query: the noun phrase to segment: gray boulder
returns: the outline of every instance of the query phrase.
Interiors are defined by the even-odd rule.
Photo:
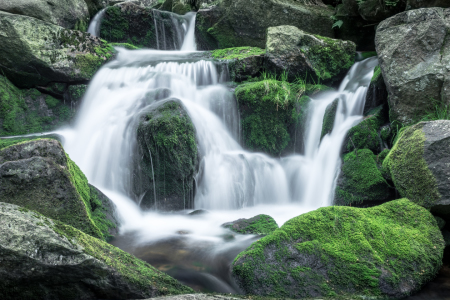
[[[286,70],[288,77],[292,80],[296,79],[296,76],[307,74],[317,82],[318,79],[328,82],[339,82],[354,63],[356,47],[353,42],[333,39],[307,33],[293,26],[269,27],[267,31],[266,54],[266,63],[268,69],[279,74]]]
[[[84,82],[90,80],[96,71],[113,56],[114,49],[105,42],[84,32],[70,30],[30,17],[5,13],[0,12],[0,51],[2,58],[0,65],[0,70],[18,87],[32,87],[38,85],[44,85],[54,81],[59,82]]]
[[[231,230],[237,233],[244,234],[251,234],[266,235],[273,232],[275,230],[279,228],[275,220],[271,216],[261,214],[251,218],[247,219],[240,219],[222,224],[222,226]]]
[[[219,0],[217,5],[207,9],[200,9],[197,15],[196,30],[196,34],[199,50],[208,50],[247,46],[263,48],[265,47],[267,28],[283,25],[290,25],[295,26],[310,33],[328,37],[334,37],[334,33],[332,27],[333,22],[330,18],[333,13],[333,9],[324,5],[321,1],[263,0],[242,1],[238,0]]]
[[[88,6],[85,0],[59,0],[55,1],[37,0],[2,0],[0,3],[0,11],[32,17],[44,21],[70,29],[75,29],[83,31],[86,31],[90,18]]]
[[[450,57],[450,9],[436,8],[426,8],[401,13],[384,21],[377,27],[376,40],[376,46],[381,69],[389,95],[390,117],[391,121],[398,121],[406,125],[421,119],[421,117],[433,110],[437,103],[448,104],[450,99],[450,75],[449,71]]]
[[[192,293],[192,289],[184,286],[174,279],[131,255],[105,242],[90,236],[72,227],[45,217],[38,213],[12,204],[0,203],[0,276],[2,280],[2,289],[0,289],[0,298],[5,299],[137,299],[175,294]]]

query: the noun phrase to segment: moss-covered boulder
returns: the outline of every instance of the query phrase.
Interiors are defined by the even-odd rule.
[[[352,151],[344,156],[340,174],[338,178],[335,192],[334,205],[348,205],[352,206],[367,205],[372,205],[394,199],[395,195],[395,189],[391,187],[383,176],[381,170],[381,161],[371,150],[363,149],[364,150]]]
[[[383,163],[384,167],[389,170],[392,179],[398,191],[402,197],[407,197],[412,201],[427,208],[431,208],[431,211],[439,215],[450,217],[450,187],[449,183],[450,173],[450,154],[448,150],[450,146],[450,121],[439,120],[441,121],[423,122],[407,128],[399,134],[400,136]]]
[[[105,12],[100,28],[100,36],[109,42],[120,43],[127,43],[142,48],[141,47],[165,50],[176,50],[181,48],[182,42],[183,32],[177,32],[177,28],[181,28],[182,23],[185,22],[184,18],[173,13],[162,11],[140,6],[132,2],[126,2],[114,6],[108,7]],[[174,25],[178,22],[178,26]]]
[[[189,4],[188,1],[180,0],[165,0],[163,4],[157,9],[161,10],[175,13],[179,15],[183,15],[193,10]]]
[[[0,203],[0,255],[2,262],[0,266],[0,276],[2,280],[0,294],[1,299],[137,299],[186,293],[193,293],[192,289],[188,288],[164,273],[159,271],[148,264],[121,250],[98,239],[92,237],[66,224],[47,218],[36,212],[12,204]]]
[[[97,70],[113,56],[114,49],[110,46],[106,42],[81,31],[71,30],[30,17],[10,14],[0,12],[0,51],[2,58],[0,65],[0,70],[18,87],[33,87],[37,85],[45,85],[51,82],[85,82],[91,79]]]
[[[341,206],[325,207],[293,218],[271,234],[259,240],[237,256],[232,266],[232,273],[238,284],[246,294],[295,299],[313,297],[360,296],[370,298],[402,298],[418,290],[435,276],[442,264],[444,241],[435,219],[427,210],[406,199],[401,199],[370,208],[357,208]]]
[[[337,110],[339,102],[339,98],[336,98],[333,102],[328,105],[325,111],[324,117],[323,120],[321,136],[321,139],[326,135],[331,133],[333,129]]]
[[[324,5],[319,1],[315,1],[303,0],[299,1],[287,0],[256,0],[252,2],[236,0],[218,0],[216,5],[210,8],[199,10],[197,14],[196,30],[196,34],[199,50],[208,50],[247,46],[265,48],[266,32],[269,27],[284,25],[292,25],[311,33],[330,37],[334,37],[334,33],[332,28],[332,21],[330,17],[333,13],[333,9]]]
[[[305,86],[300,86],[283,81],[278,81],[274,79],[267,79],[262,81],[256,82],[246,83],[237,87],[235,93],[239,107],[239,111],[241,115],[243,135],[243,142],[245,147],[251,150],[264,152],[274,156],[278,156],[292,144],[293,149],[298,148],[294,144],[298,142],[299,147],[302,139],[294,139],[292,138],[297,130],[301,133],[303,124],[306,119],[306,114],[310,98],[304,95],[305,90]]]
[[[77,166],[67,155],[58,141],[50,139],[40,139],[30,141],[20,142],[0,149],[0,201],[21,206],[28,209],[35,210],[46,216],[70,225],[96,238],[107,239],[116,231],[117,221],[114,217],[115,206],[100,192],[88,184],[86,177]]]
[[[160,101],[140,117],[137,131],[138,153],[136,160],[134,187],[135,194],[141,197],[141,207],[148,209],[154,209],[170,211],[184,209],[193,207],[193,198],[195,187],[194,176],[197,172],[199,161],[195,129],[190,118],[181,102],[175,99],[170,99],[166,101]]]
[[[333,83],[334,82],[340,82],[343,77],[354,63],[356,51],[356,45],[352,42],[333,39],[311,34],[296,27],[292,26],[269,27],[267,31],[266,54],[266,63],[268,70],[278,73],[287,72],[289,79],[294,80],[298,77],[308,75],[307,79],[311,79],[316,82],[321,81]]]
[[[74,29],[82,31],[86,31],[89,23],[90,17],[88,6],[85,0],[59,0],[55,1],[37,0],[2,0],[0,3],[0,11],[32,17],[44,21],[70,29]]]
[[[374,70],[374,74],[372,78],[366,95],[366,99],[364,108],[363,113],[368,114],[370,110],[371,110],[381,105],[388,105],[388,95],[385,82],[381,73],[381,70],[379,66],[376,66]]]
[[[251,218],[247,219],[240,219],[222,224],[222,226],[231,230],[237,233],[244,234],[251,234],[266,235],[270,233],[279,228],[275,220],[271,216],[261,214]]]

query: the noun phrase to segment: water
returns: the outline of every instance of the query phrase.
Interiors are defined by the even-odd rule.
[[[96,14],[90,23],[88,28],[87,32],[94,36],[99,37],[100,37],[100,31],[101,21],[105,13],[106,9],[102,9],[99,13]]]
[[[304,153],[278,159],[263,154],[246,151],[240,144],[240,124],[238,110],[232,91],[224,85],[227,74],[219,72],[214,62],[200,59],[196,51],[194,31],[195,13],[185,15],[186,22],[178,25],[178,31],[185,34],[179,51],[135,50],[118,49],[117,58],[99,70],[89,85],[73,127],[63,131],[65,149],[86,175],[90,183],[98,187],[116,203],[122,224],[121,235],[113,243],[147,261],[199,290],[226,292],[239,292],[229,275],[229,265],[235,256],[258,237],[233,235],[219,225],[242,217],[249,218],[261,213],[272,215],[280,226],[288,219],[332,203],[334,186],[340,167],[340,149],[347,130],[361,120],[367,88],[377,60],[369,59],[355,64],[343,81],[338,91],[324,93],[314,98],[310,105]],[[196,185],[195,208],[207,209],[210,213],[196,217],[188,215],[189,210],[171,214],[140,210],[140,195],[132,189],[132,163],[136,150],[136,129],[138,116],[153,109],[159,102],[174,98],[180,100],[190,116],[196,130],[200,155],[200,169],[195,179]],[[340,98],[333,131],[320,141],[322,122],[326,107],[336,98]],[[156,27],[160,43],[157,48],[167,49],[163,28]]]

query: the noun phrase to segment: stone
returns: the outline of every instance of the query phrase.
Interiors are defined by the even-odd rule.
[[[222,295],[206,294],[197,293],[195,294],[188,294],[172,296],[160,297],[149,299],[146,300],[239,300],[242,298],[237,298],[235,297]]]
[[[372,78],[366,95],[366,99],[363,111],[364,114],[368,114],[370,110],[372,110],[377,107],[381,105],[388,105],[388,94],[381,71],[380,66],[375,66],[374,74]]]
[[[369,298],[373,299],[390,298],[396,299],[405,297],[418,290],[435,276],[441,267],[444,248],[444,240],[433,215],[424,208],[406,199],[401,199],[370,208],[358,208],[343,206],[324,207],[289,220],[279,229],[257,241],[237,256],[232,265],[232,275],[243,292],[248,295],[278,298],[300,299],[317,297],[344,298]]]
[[[0,65],[1,70],[17,87],[33,87],[37,85],[45,85],[51,82],[85,82],[91,79],[97,70],[105,63],[113,57],[114,49],[102,40],[80,31],[66,29],[62,27],[41,21],[35,18],[5,13],[0,12],[0,51],[2,58]]]
[[[174,211],[187,209],[193,207],[193,197],[195,186],[194,176],[197,172],[199,165],[198,149],[195,128],[181,101],[169,98],[168,100],[161,100],[149,111],[144,113],[140,116],[137,131],[138,155],[136,156],[135,179],[133,185],[133,190],[136,195],[141,195],[141,207],[145,209],[156,209],[160,211]]]
[[[118,223],[115,217],[115,205],[100,192],[88,184],[87,179],[78,167],[66,154],[58,141],[50,139],[39,139],[21,142],[0,149],[0,201],[21,206],[27,209],[34,210],[50,218],[61,221],[97,238],[104,239],[109,239],[112,233],[116,233]]]
[[[293,26],[279,26],[277,27],[270,27],[267,31],[266,56],[266,64],[268,70],[279,74],[283,72],[287,72],[289,80],[293,81],[299,76],[303,76],[308,75],[307,80],[318,82],[339,83],[354,63],[356,51],[356,45],[352,42],[333,39],[311,34],[301,30]]]
[[[450,120],[437,120],[439,121],[422,122],[406,128],[402,133],[386,158],[382,165],[389,171],[396,188],[402,197],[407,197],[412,201],[431,210],[436,215],[441,216],[446,220],[450,215],[450,187],[448,183],[448,178],[450,178],[450,155],[448,150],[450,146]]]
[[[90,20],[90,16],[87,3],[83,0],[59,0],[55,1],[37,0],[2,0],[0,3],[0,11],[36,18],[36,19],[69,29],[74,29],[82,31],[86,31]]]
[[[359,2],[358,9],[359,14],[361,15],[364,20],[371,22],[380,22],[392,16],[405,10],[406,6],[406,0],[365,0]]]
[[[337,110],[339,102],[339,98],[336,98],[333,102],[328,105],[325,111],[322,128],[321,136],[320,140],[321,139],[326,135],[331,133],[333,129]]]
[[[2,289],[0,289],[0,298],[5,299],[137,299],[169,295],[192,293],[192,289],[181,284],[174,279],[143,261],[105,242],[90,236],[72,227],[57,221],[49,219],[38,213],[12,204],[0,203],[0,276],[2,280]]]
[[[437,7],[448,8],[450,7],[450,3],[446,0],[407,0],[407,2],[406,9],[409,10],[421,8],[426,8]]]
[[[180,0],[167,0],[157,9],[161,10],[175,13],[179,15],[183,15],[191,11],[192,11],[191,7],[186,1]]]
[[[92,18],[101,10],[105,8],[109,5],[111,1],[109,0],[83,0],[86,2],[89,13],[91,18]],[[146,0],[141,0],[144,1]],[[147,0],[149,1],[151,0]]]
[[[450,9],[436,8],[425,8],[403,12],[384,21],[377,27],[376,40],[376,46],[381,70],[389,95],[390,117],[391,122],[396,121],[404,125],[414,124],[435,108],[436,104],[448,105],[450,98],[450,41],[448,37],[450,33]]]
[[[227,228],[234,232],[242,234],[249,234],[266,235],[270,233],[279,228],[275,220],[271,216],[261,214],[251,218],[247,219],[240,219],[230,222],[225,223],[220,226]]]
[[[200,9],[197,14],[196,33],[199,49],[197,50],[209,50],[248,46],[263,48],[265,47],[267,28],[283,25],[292,25],[310,33],[328,37],[334,37],[334,33],[332,28],[332,21],[330,18],[333,13],[333,9],[324,5],[321,1],[263,0],[252,0],[248,1],[232,0],[219,0],[216,5],[206,9]]]
[[[88,87],[88,85],[84,84],[80,84],[76,85],[69,85],[63,96],[64,98],[65,103],[70,106],[71,110],[75,112],[77,111],[86,92]]]

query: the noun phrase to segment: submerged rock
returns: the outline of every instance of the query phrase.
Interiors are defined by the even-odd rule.
[[[271,216],[261,214],[251,218],[247,219],[240,219],[222,224],[222,226],[231,230],[237,233],[244,234],[252,234],[265,235],[270,233],[279,228],[275,220]]]
[[[2,289],[0,289],[0,298],[6,299],[134,299],[186,293],[193,293],[192,289],[181,284],[177,281],[164,273],[159,271],[148,264],[117,248],[60,222],[49,219],[40,214],[15,205],[0,202],[0,255],[1,259],[0,270],[0,276],[2,280]]]
[[[450,62],[450,9],[436,8],[423,9],[407,11],[396,15],[384,21],[377,27],[376,40],[377,51],[381,69],[389,95],[390,117],[391,121],[397,121],[406,125],[411,124],[433,111],[437,105],[447,105],[450,98],[450,76],[448,66]]]
[[[233,263],[232,273],[238,284],[246,294],[282,298],[335,297],[348,296],[403,298],[418,290],[436,275],[442,264],[444,241],[435,219],[427,210],[406,199],[402,199],[371,208],[356,208],[340,206],[324,207],[289,220],[279,229],[254,243],[244,251],[239,254]]]
[[[27,209],[35,210],[50,218],[61,221],[100,239],[108,239],[111,234],[115,234],[118,223],[115,217],[115,206],[109,199],[96,189],[88,184],[87,179],[78,167],[66,154],[58,141],[47,139],[39,139],[19,143],[0,149],[0,200],[4,202],[22,206]]]
[[[290,80],[294,80],[299,76],[306,76],[302,74],[307,74],[308,78],[300,78],[314,81],[339,82],[355,62],[356,48],[354,42],[333,39],[311,34],[292,26],[269,27],[267,31],[266,56],[266,63],[269,70],[279,74],[286,71]]]
[[[195,184],[194,177],[198,169],[199,162],[195,128],[182,103],[174,98],[154,104],[151,110],[140,116],[137,132],[138,149],[139,153],[136,164],[134,187],[135,195],[141,195],[141,207],[148,209],[156,209],[165,211],[180,210],[192,207]]]
[[[0,53],[2,53],[2,60],[0,66],[1,71],[18,87],[33,87],[37,85],[45,85],[51,82],[84,82],[91,79],[97,70],[113,56],[114,49],[105,42],[84,32],[65,29],[59,26],[50,24],[31,17],[9,14],[0,12]]]
[[[446,218],[450,217],[450,187],[449,183],[450,173],[450,154],[448,150],[450,146],[450,121],[446,120],[439,120],[441,121],[422,122],[407,128],[401,133],[400,137],[386,158],[383,164],[389,171],[396,188],[402,197],[407,197],[412,201],[427,208],[430,208],[433,213],[444,216]]]

